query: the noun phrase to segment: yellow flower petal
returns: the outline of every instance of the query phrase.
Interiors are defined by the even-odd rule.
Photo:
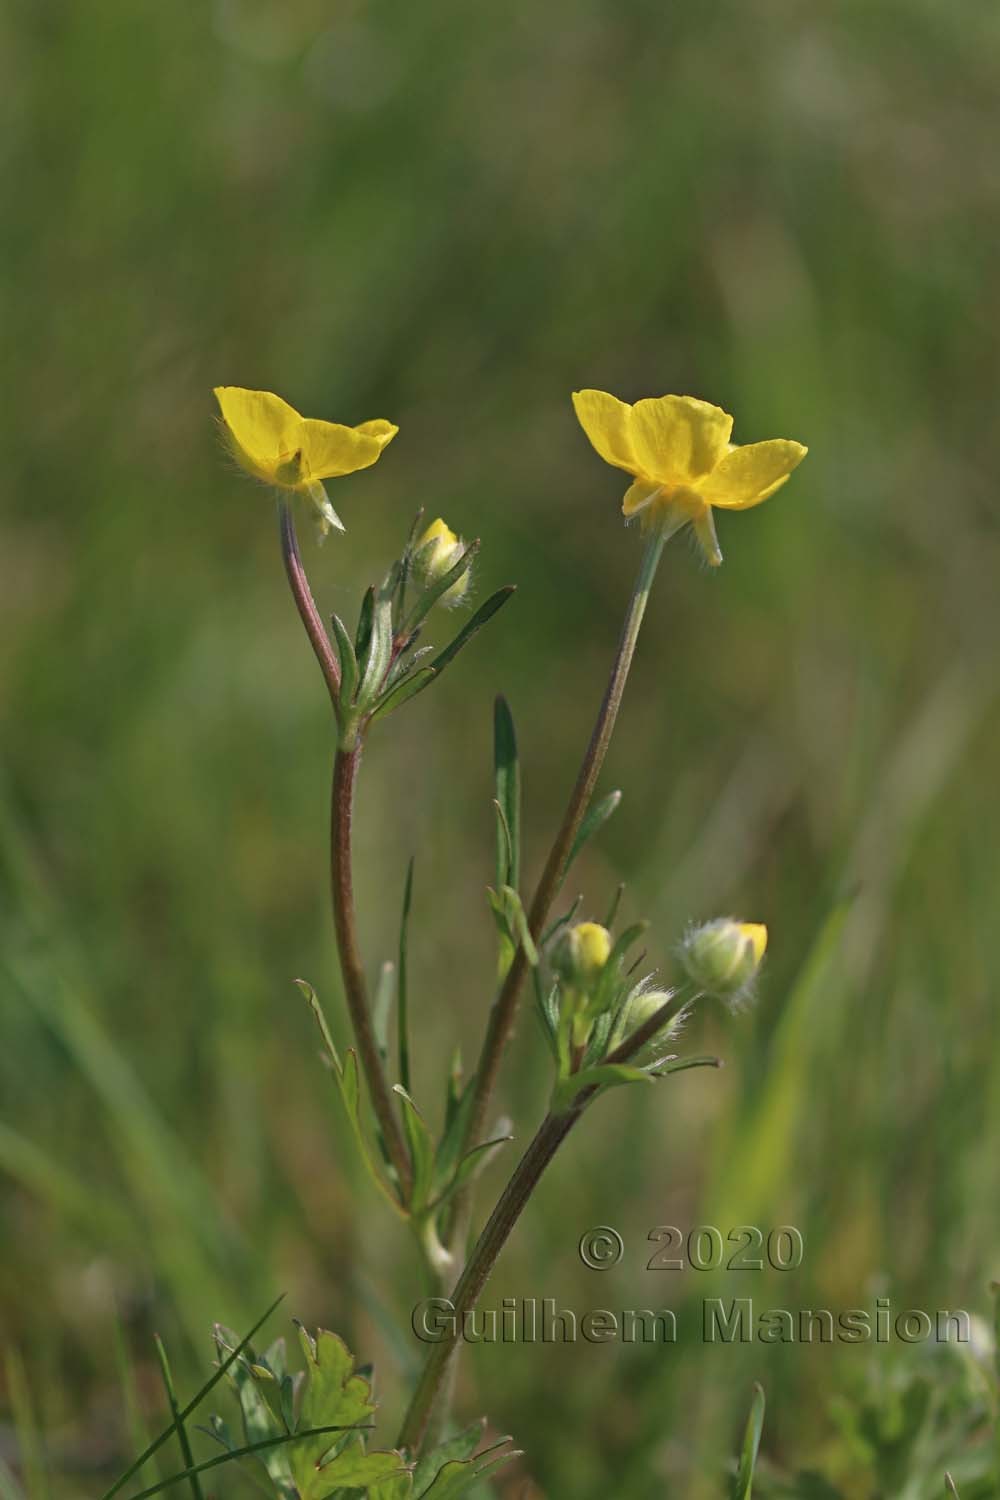
[[[384,419],[375,419],[358,425],[354,430],[362,434],[376,438],[383,448],[396,436],[399,430],[398,426]]]
[[[752,946],[755,962],[759,965],[763,958],[767,946],[768,932],[766,925],[762,924],[740,923],[740,930],[743,936],[749,940]]]
[[[735,448],[723,458],[710,476],[699,485],[700,494],[710,505],[732,509],[749,508],[765,500],[783,484],[808,451],[802,444],[789,440],[771,440]]]
[[[393,434],[376,436],[358,429],[317,419],[304,419],[301,423],[297,439],[303,455],[304,478],[313,481],[343,476],[374,464]]]
[[[718,407],[692,397],[668,395],[658,399],[648,399],[637,402],[632,409],[630,432],[639,473],[668,483],[681,484],[697,481],[712,471],[726,452],[734,419]]]
[[[625,517],[632,517],[644,509],[662,493],[665,487],[658,481],[642,479],[637,479],[629,488],[624,496],[622,508]]]
[[[631,407],[609,394],[598,390],[587,389],[573,393],[572,399],[579,422],[597,452],[606,462],[632,473],[638,472],[630,436]]]
[[[218,387],[214,392],[231,439],[234,456],[255,477],[272,482],[280,465],[290,459],[298,447],[297,432],[302,423],[301,414],[273,393],[233,387]]]

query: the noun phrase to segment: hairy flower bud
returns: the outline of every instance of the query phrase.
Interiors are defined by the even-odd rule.
[[[428,588],[437,582],[458,563],[466,546],[440,516],[428,526],[416,543],[413,559],[413,573],[418,584]],[[442,595],[440,602],[449,607],[461,603],[468,590],[471,577],[471,564]]]
[[[632,1034],[653,1017],[674,995],[674,991],[654,989],[644,990],[639,989],[629,1000],[624,1034]],[[679,1014],[675,1014],[628,1060],[636,1066],[648,1066],[662,1059],[667,1053],[671,1040],[681,1029],[683,1021]]]
[[[720,918],[702,925],[690,928],[680,944],[680,958],[690,977],[701,990],[730,1004],[738,1004],[749,997],[767,945],[767,928],[761,924],[743,923],[730,918]]]

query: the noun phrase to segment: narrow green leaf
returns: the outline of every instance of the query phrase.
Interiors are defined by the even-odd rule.
[[[529,964],[536,966],[539,961],[539,955],[531,935],[526,914],[518,892],[506,884],[501,887],[501,893],[508,903],[514,931],[525,952]]]
[[[413,650],[412,645],[417,637],[413,637],[410,642],[399,649],[386,678],[385,685],[387,691],[399,683],[401,679],[410,675],[419,663],[434,653],[435,648],[431,646],[426,646]]]
[[[39,1426],[35,1405],[28,1382],[23,1359],[18,1348],[12,1345],[7,1348],[4,1361],[4,1372],[17,1441],[21,1472],[33,1500],[48,1500],[51,1493],[43,1439]]]
[[[194,1458],[183,1419],[178,1406],[171,1372],[165,1349],[160,1337],[157,1333],[154,1337],[154,1344],[166,1395],[173,1418],[183,1463],[190,1472],[190,1488],[193,1500],[204,1500],[203,1492],[195,1469]]]
[[[403,896],[398,947],[398,1017],[397,1021],[399,1061],[399,1075],[402,1086],[408,1093],[410,1088],[408,1005],[408,929],[412,901],[414,866],[415,861],[412,855],[408,863]]]
[[[494,765],[496,805],[499,811],[500,826],[498,826],[496,883],[498,887],[505,884],[517,890],[520,884],[521,773],[515,729],[509,705],[503,696],[497,696],[494,705]]]
[[[259,1453],[266,1450],[344,1431],[343,1426],[325,1426],[282,1435],[238,1447],[196,1465],[193,1469],[185,1469],[156,1484],[137,1493],[129,1500],[147,1500],[194,1475],[198,1475],[231,1461]],[[172,1426],[168,1431],[169,1436],[174,1430]],[[366,1424],[366,1429],[374,1425]]]
[[[371,716],[372,722],[387,716],[428,687],[437,675],[436,669],[432,666],[420,667],[410,675],[405,677],[381,697],[377,702]]]
[[[446,1120],[445,1128],[437,1147],[434,1166],[434,1183],[444,1185],[451,1180],[463,1152],[466,1131],[473,1101],[473,1089],[471,1080],[456,1098],[453,1077],[449,1079],[449,1098],[454,1100]]]
[[[663,1077],[693,1068],[704,1067],[722,1068],[723,1064],[722,1059],[715,1055],[695,1055],[687,1057],[667,1058],[657,1065],[651,1076],[656,1077]]]
[[[226,1375],[233,1364],[248,1346],[252,1338],[283,1300],[283,1294],[275,1299],[245,1337],[227,1357],[210,1378],[180,1412],[180,1420],[186,1420],[218,1382]],[[176,1432],[173,1421],[144,1451],[122,1476],[102,1495],[102,1500],[111,1500],[149,1459]],[[146,1495],[166,1486],[161,1485]],[[142,1500],[137,1495],[131,1500]],[[178,1482],[176,1477],[169,1483]]]
[[[447,666],[489,620],[508,600],[516,590],[516,585],[507,585],[494,593],[480,606],[458,634],[435,658],[432,665],[439,674]]]
[[[619,982],[624,958],[628,950],[643,934],[648,928],[648,922],[641,921],[625,929],[617,938],[602,971],[590,1008],[591,1014],[600,1015],[611,1008]]]
[[[960,1500],[958,1489],[950,1473],[945,1473],[946,1496],[952,1497],[956,1497],[956,1500]]]
[[[561,930],[572,922],[583,901],[582,895],[578,895],[574,900],[569,910],[553,921],[547,929],[543,932],[541,942],[543,947],[547,947],[551,941]],[[606,927],[610,924],[604,923]]]
[[[388,1061],[388,1039],[392,1008],[396,992],[396,967],[391,961],[387,960],[381,965],[372,1003],[372,1027],[379,1052],[383,1063]]]
[[[424,591],[417,601],[401,633],[405,635],[411,635],[413,631],[424,619],[436,603],[466,572],[471,566],[481,544],[477,538],[466,547],[454,565],[433,584]]]
[[[606,915],[603,924],[606,929],[611,930],[615,924],[625,889],[625,882],[620,882],[617,888]]]
[[[359,619],[355,639],[355,651],[356,657],[359,662],[366,656],[370,643],[375,605],[375,588],[371,585],[366,591],[359,614]]]
[[[604,1089],[636,1082],[648,1083],[653,1081],[650,1074],[643,1069],[627,1064],[598,1064],[570,1075],[558,1084],[553,1095],[553,1112],[561,1112],[567,1109],[580,1092],[592,1086]]]
[[[462,1187],[476,1176],[488,1163],[494,1153],[503,1145],[514,1139],[512,1134],[501,1134],[472,1148],[461,1160],[451,1180],[439,1187],[435,1184],[436,1195],[432,1206],[436,1210],[442,1206]]]
[[[338,614],[333,613],[331,619],[341,670],[341,700],[345,703],[353,703],[356,694],[359,677],[358,663],[354,648],[345,626]]]
[[[306,980],[296,979],[295,983],[309,1004],[322,1039],[325,1057],[334,1075],[362,1161],[372,1181],[396,1213],[405,1217],[405,1213],[395,1193],[380,1171],[371,1152],[363,1126],[361,1114],[361,1089],[357,1058],[353,1049],[348,1049],[342,1064],[315,989]]]
[[[765,1395],[763,1389],[759,1384],[754,1384],[753,1397],[744,1437],[739,1467],[732,1491],[732,1500],[751,1500],[754,1474],[761,1436],[765,1410]]]
[[[400,1085],[394,1085],[393,1090],[403,1101],[403,1124],[413,1163],[413,1183],[410,1204],[411,1214],[416,1215],[426,1206],[432,1183],[435,1150],[432,1136],[423,1116],[406,1090]]]
[[[564,878],[583,847],[603,826],[615,812],[620,804],[622,797],[621,790],[614,790],[590,807],[582,821],[565,867]]]
[[[370,635],[367,650],[359,655],[361,678],[356,699],[359,710],[366,712],[377,702],[384,688],[384,681],[392,659],[393,637],[391,600],[379,597],[374,603]]]

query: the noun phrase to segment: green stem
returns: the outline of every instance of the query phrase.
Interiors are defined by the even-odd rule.
[[[492,1271],[502,1249],[549,1162],[599,1090],[597,1085],[583,1089],[566,1110],[548,1113],[511,1176],[473,1250],[450,1299],[455,1336],[434,1345],[420,1376],[396,1444],[416,1453],[422,1443],[436,1411],[450,1396],[464,1316],[473,1308]],[[678,996],[670,996],[662,1006],[604,1059],[609,1064],[628,1062],[671,1020],[679,1008]]]
[[[360,744],[350,749],[338,749],[335,756],[331,808],[331,880],[333,915],[344,990],[362,1069],[365,1075],[374,1112],[390,1159],[395,1169],[403,1203],[407,1201],[412,1181],[410,1161],[393,1103],[373,1029],[365,976],[357,936],[352,870],[352,820],[355,784],[361,753]]]
[[[571,796],[534,896],[529,913],[529,929],[536,942],[546,924],[554,900],[566,874],[568,860],[600,774],[616,722],[647,603],[666,538],[661,529],[649,534],[626,613],[609,680]],[[528,967],[523,945],[517,951],[493,1005],[476,1072],[464,1149],[479,1143],[502,1058],[516,1018],[520,992]],[[463,1194],[452,1215],[454,1246],[467,1227],[468,1194]]]

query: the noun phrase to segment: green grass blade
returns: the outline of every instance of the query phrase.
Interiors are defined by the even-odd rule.
[[[764,1390],[759,1384],[755,1384],[751,1406],[744,1437],[739,1467],[732,1491],[732,1500],[751,1500],[754,1472],[760,1443],[766,1404]]]
[[[355,1430],[369,1430],[373,1424],[364,1424],[364,1427],[335,1425],[314,1427],[290,1434],[283,1434],[239,1447],[218,1455],[195,1466],[184,1469],[164,1480],[135,1494],[129,1500],[147,1500],[173,1486],[233,1460],[253,1455],[259,1452],[303,1440],[340,1432]]]
[[[32,1500],[47,1500],[51,1493],[36,1412],[22,1359],[18,1350],[12,1346],[7,1352],[4,1364],[10,1404],[19,1453],[19,1465]]]
[[[505,884],[517,890],[520,884],[521,773],[516,734],[512,714],[506,699],[501,695],[494,700],[494,763],[496,800],[504,827],[498,829],[496,885],[498,889]]]
[[[204,1500],[204,1496],[195,1466],[194,1458],[183,1419],[178,1406],[171,1372],[164,1345],[159,1335],[155,1334],[153,1339],[165,1391],[173,1418],[183,1461],[187,1469],[191,1471],[189,1478],[192,1500]]]
[[[284,1299],[284,1294],[280,1294],[270,1305],[237,1346],[180,1412],[179,1419],[183,1422],[191,1415],[239,1357],[255,1335]],[[111,1500],[145,1464],[149,1459],[176,1431],[173,1421],[157,1438],[153,1440],[122,1476],[104,1493],[101,1500]],[[166,1486],[161,1484],[143,1494],[152,1494]],[[178,1482],[176,1477],[167,1483]]]

